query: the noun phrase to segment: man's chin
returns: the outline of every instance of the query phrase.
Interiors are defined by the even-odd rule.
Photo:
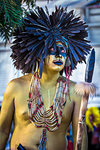
[[[50,69],[50,70],[55,72],[59,72],[64,68],[62,66],[57,66]]]

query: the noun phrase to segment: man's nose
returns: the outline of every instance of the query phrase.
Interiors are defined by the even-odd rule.
[[[56,54],[55,57],[58,58],[62,58],[62,55],[60,54]]]

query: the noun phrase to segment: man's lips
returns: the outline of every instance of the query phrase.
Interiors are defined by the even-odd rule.
[[[63,63],[63,62],[59,60],[60,61],[53,61],[54,64],[58,65],[62,65]]]

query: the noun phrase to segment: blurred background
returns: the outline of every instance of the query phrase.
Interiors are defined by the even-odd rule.
[[[93,145],[89,149],[90,150],[100,149],[100,147],[98,149],[98,142],[100,146],[100,65],[100,16],[100,0],[32,0],[22,0],[24,1],[19,0],[21,1],[22,8],[25,8],[26,12],[29,8],[30,9],[36,5],[40,6],[44,8],[46,4],[47,5],[50,11],[54,10],[55,5],[59,6],[60,5],[64,7],[68,6],[68,10],[73,9],[76,15],[81,16],[81,17],[88,25],[88,40],[90,40],[92,45],[95,50],[95,66],[94,71],[93,78],[92,82],[96,85],[97,89],[95,97],[89,97],[88,108],[86,116],[88,118],[86,119],[87,123],[89,138],[89,142],[90,146]],[[0,106],[2,106],[2,102],[4,94],[5,89],[9,81],[13,79],[14,78],[19,77],[23,74],[22,73],[14,68],[13,63],[10,57],[11,53],[11,48],[10,50],[11,42],[13,39],[11,35],[10,37],[8,32],[7,34],[8,25],[6,29],[2,28],[5,26],[1,26],[2,20],[4,19],[0,18]],[[84,81],[85,75],[86,64],[82,63],[77,65],[77,69],[72,72],[72,77],[71,75],[70,79],[77,82]],[[69,132],[66,136],[72,136],[70,131],[71,127],[70,126]],[[93,136],[93,135],[96,130],[96,137],[94,137]],[[68,150],[72,150],[70,146]],[[97,147],[92,147],[97,144]],[[8,31],[9,33],[12,29],[12,28]],[[15,1],[20,1],[18,0],[12,0]],[[1,3],[0,3],[1,6],[3,4]],[[0,17],[2,17],[2,13],[1,15]],[[6,41],[6,46],[5,44]],[[93,138],[94,138],[94,142],[93,139]]]

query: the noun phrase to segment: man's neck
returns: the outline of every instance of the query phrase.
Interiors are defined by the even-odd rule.
[[[53,72],[49,71],[47,72],[43,71],[42,76],[40,80],[40,83],[42,88],[47,89],[48,87],[48,89],[52,87],[56,86],[57,82],[57,78],[58,79],[60,75],[59,72],[55,72],[51,71]]]

